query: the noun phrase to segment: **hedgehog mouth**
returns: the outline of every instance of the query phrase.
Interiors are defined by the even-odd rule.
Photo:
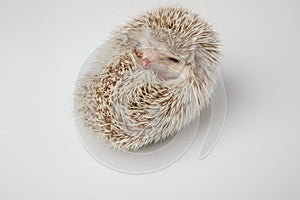
[[[162,81],[166,81],[178,79],[183,77],[183,75],[182,71],[179,71],[168,66],[157,64],[152,63],[148,70],[150,70],[155,74],[156,78]]]

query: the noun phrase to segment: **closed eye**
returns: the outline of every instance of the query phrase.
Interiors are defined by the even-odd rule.
[[[173,62],[178,63],[180,61],[178,59],[171,57],[168,58],[168,59]]]

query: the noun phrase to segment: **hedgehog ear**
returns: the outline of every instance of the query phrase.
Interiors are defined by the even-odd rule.
[[[194,68],[199,69],[197,68],[201,68],[202,64],[203,61],[200,53],[198,52],[190,52],[189,56],[187,60],[188,65],[189,64]]]
[[[194,52],[189,52],[189,53],[188,57],[186,61],[188,65],[193,65],[191,66],[196,67],[196,64],[195,57],[196,59],[195,54]]]

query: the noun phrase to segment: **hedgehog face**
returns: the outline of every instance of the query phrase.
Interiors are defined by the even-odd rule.
[[[153,72],[159,80],[163,81],[174,80],[180,78],[181,80],[185,78],[184,70],[188,64],[187,56],[182,53],[181,54],[170,46],[170,41],[167,41],[167,38],[163,37],[158,37],[153,31],[148,28],[141,28],[143,29],[133,31],[128,36],[133,43],[129,44],[131,45],[133,50],[133,54],[136,60],[136,63],[145,70],[149,70]],[[160,36],[164,36],[163,32]]]
[[[169,51],[162,49],[151,47],[145,48],[141,48],[137,46],[136,46],[133,51],[137,62],[140,66],[146,70],[150,70],[153,71],[157,78],[163,81],[166,81],[178,78],[182,75],[182,71],[184,68],[186,64],[185,60],[181,57],[173,54]]]

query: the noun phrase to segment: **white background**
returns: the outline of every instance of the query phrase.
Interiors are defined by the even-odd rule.
[[[222,75],[227,89],[228,105],[228,112],[222,138],[212,153],[204,160],[197,160],[195,148],[191,149],[175,164],[161,171],[150,174],[140,175],[123,174],[107,168],[92,158],[82,146],[75,131],[72,119],[72,92],[76,77],[83,62],[92,50],[109,36],[109,32],[135,15],[147,9],[161,4],[166,5],[163,1],[95,1],[26,1],[0,0],[0,167],[0,200],[17,199],[150,199],[287,199],[292,200],[300,199],[300,139],[299,48],[300,24],[299,4],[297,0],[265,1],[256,0],[226,1],[209,0],[203,1],[186,1],[179,4],[193,9],[214,25],[215,29],[220,33],[223,44]]]

